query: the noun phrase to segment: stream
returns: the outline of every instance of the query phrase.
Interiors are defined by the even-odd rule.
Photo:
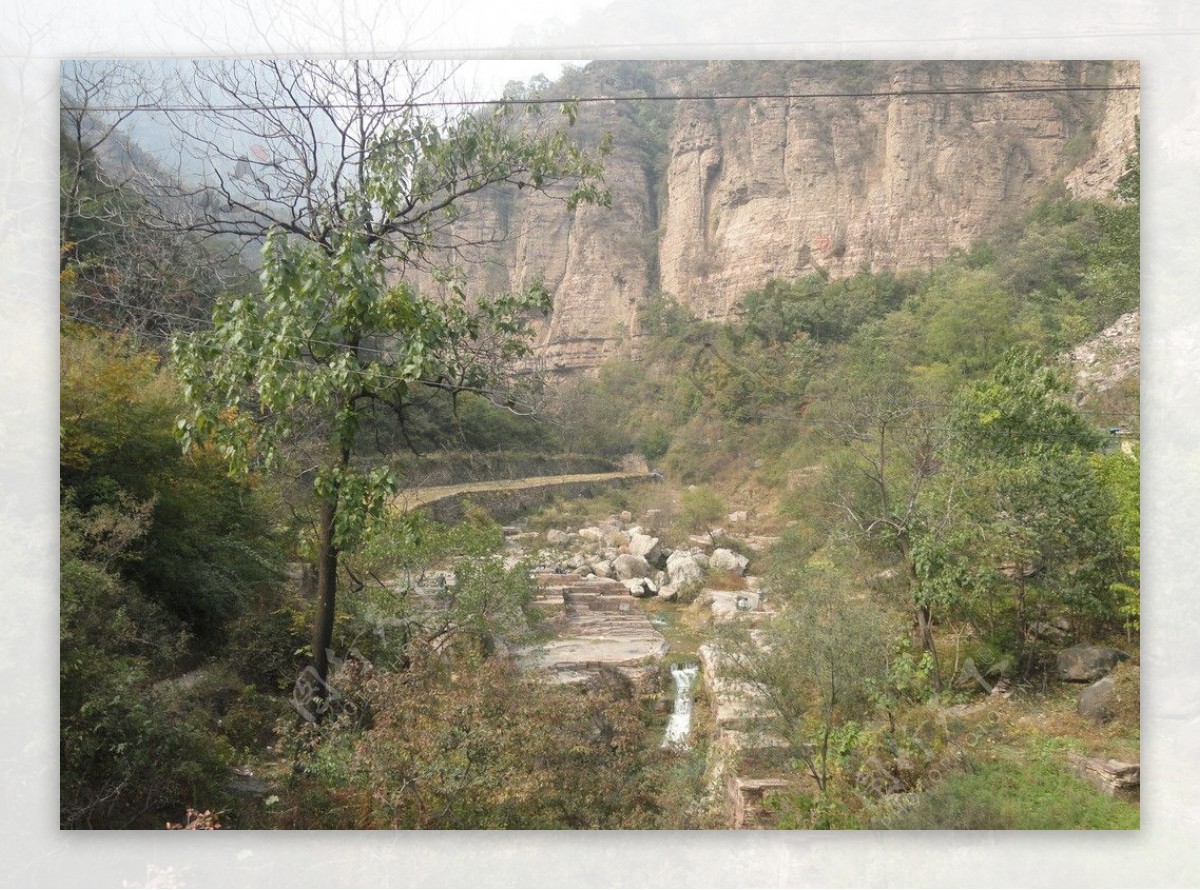
[[[684,665],[673,664],[671,670],[675,685],[675,698],[672,713],[666,728],[662,746],[683,749],[689,748],[688,739],[690,733],[693,704],[692,686],[699,669],[695,664]]]

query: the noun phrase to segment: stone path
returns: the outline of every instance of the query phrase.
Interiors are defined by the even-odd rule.
[[[418,488],[399,492],[394,501],[400,509],[405,512],[432,505],[438,502],[471,494],[492,494],[536,488],[558,487],[571,485],[649,480],[653,477],[647,472],[619,472],[536,477],[529,477],[521,479],[497,480]]]

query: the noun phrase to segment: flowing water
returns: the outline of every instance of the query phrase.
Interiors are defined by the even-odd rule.
[[[685,665],[674,664],[671,669],[675,685],[675,697],[673,710],[666,728],[662,746],[686,749],[691,746],[687,743],[691,727],[693,701],[692,686],[699,669],[695,664]]]

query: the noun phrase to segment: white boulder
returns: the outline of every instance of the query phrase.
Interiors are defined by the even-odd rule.
[[[744,574],[749,564],[748,558],[744,556],[726,548],[718,548],[713,551],[710,560],[710,567],[715,570],[729,572],[740,576]]]

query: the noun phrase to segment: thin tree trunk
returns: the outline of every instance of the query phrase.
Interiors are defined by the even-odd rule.
[[[933,671],[931,678],[935,691],[940,692],[944,689],[940,669],[940,663],[934,641],[931,613],[930,608],[924,604],[917,604],[916,611],[918,634],[921,647],[931,656]],[[910,553],[906,538],[900,540],[900,552],[904,561],[909,577],[910,584],[915,599],[917,580],[916,568]]]
[[[318,535],[317,576],[317,594],[318,602],[314,625],[313,652],[313,667],[322,685],[317,694],[324,697],[327,680],[334,621],[337,579],[338,551],[334,544],[333,536],[337,505],[335,492],[330,498],[323,501],[320,510]]]
[[[1018,560],[1017,565],[1016,624],[1018,646],[1023,648],[1026,635],[1026,585],[1022,563]]]
[[[930,609],[925,605],[919,605],[917,609],[918,625],[922,647],[931,656],[933,669],[932,680],[934,688],[937,692],[941,692],[943,688],[939,659],[934,642]]]

